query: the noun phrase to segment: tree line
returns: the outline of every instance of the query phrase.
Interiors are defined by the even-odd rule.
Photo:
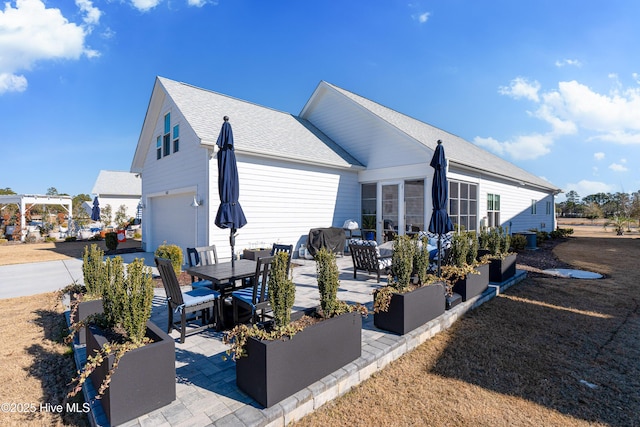
[[[620,218],[628,220],[636,220],[640,221],[640,191],[633,193],[597,193],[581,198],[576,191],[572,190],[567,193],[565,202],[556,203],[556,211],[559,216],[568,217],[580,217],[594,220],[599,218],[610,219]]]

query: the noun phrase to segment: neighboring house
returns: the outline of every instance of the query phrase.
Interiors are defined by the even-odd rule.
[[[115,214],[121,206],[125,206],[126,218],[135,218],[137,214],[142,192],[142,184],[140,175],[124,171],[117,171],[101,170],[95,182],[92,192],[93,195],[98,197],[99,205],[102,211],[107,205],[111,205],[111,219],[115,220]],[[90,216],[93,204],[93,200],[82,205]]]
[[[217,180],[216,140],[225,115],[229,116],[234,134],[240,184],[240,200],[249,224],[238,231],[235,250],[278,242],[301,245],[311,228],[341,226],[348,219],[356,219],[363,227],[375,229],[377,240],[382,241],[386,224],[400,234],[426,228],[431,214],[431,181],[433,170],[429,164],[438,139],[442,140],[449,163],[450,209],[453,221],[475,231],[482,225],[511,225],[512,232],[536,228],[550,231],[555,228],[554,197],[560,190],[546,181],[460,138],[325,82],[320,83],[298,116],[268,108],[158,76],[155,83],[130,171],[142,175],[143,247],[151,252],[164,241],[186,247],[216,244],[221,259],[230,257],[229,231],[216,228],[214,221],[219,203]]]

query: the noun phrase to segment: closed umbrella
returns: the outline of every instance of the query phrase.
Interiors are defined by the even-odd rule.
[[[437,262],[437,275],[441,276],[441,260],[442,256],[441,249],[441,237],[454,229],[447,212],[448,190],[448,184],[446,174],[446,160],[442,141],[438,140],[436,149],[429,165],[434,168],[434,175],[432,185],[432,194],[433,210],[428,230],[433,233],[438,234],[438,246],[437,251],[438,255]]]
[[[94,221],[100,221],[100,210],[99,203],[97,195],[94,199],[93,204],[91,215],[91,220]]]
[[[217,156],[218,166],[218,184],[220,200],[220,205],[215,220],[215,225],[221,228],[230,228],[230,239],[232,267],[234,264],[234,252],[236,231],[247,223],[244,213],[238,201],[239,197],[239,184],[232,129],[226,115],[217,141],[219,149]]]

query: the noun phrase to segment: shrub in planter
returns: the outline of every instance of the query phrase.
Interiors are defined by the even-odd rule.
[[[171,244],[166,244],[166,242],[157,248],[155,252],[155,256],[159,258],[163,258],[171,260],[172,265],[176,275],[180,275],[183,262],[183,254],[182,250],[179,246]]]
[[[445,293],[444,284],[437,276],[428,274],[429,255],[425,238],[420,246],[416,240],[411,240],[406,236],[400,236],[395,239],[392,260],[394,268],[394,274],[390,279],[388,285],[379,289],[374,292],[374,325],[379,328],[399,334],[405,334],[444,313],[445,309]],[[411,271],[417,272],[412,281]]]
[[[98,397],[102,397],[102,404],[112,424],[118,424],[139,416],[151,410],[169,403],[175,399],[175,361],[173,340],[152,324],[148,322],[151,315],[153,292],[151,269],[144,265],[143,259],[136,259],[125,269],[121,256],[105,260],[106,279],[103,290],[104,313],[91,316],[83,322],[87,329],[87,360],[83,370],[72,382],[74,386],[68,396],[73,396],[80,391],[85,381],[90,378],[98,392]],[[117,369],[119,365],[126,366],[125,373],[119,374]],[[106,393],[112,383],[116,384],[116,397],[111,389]],[[149,353],[140,357],[134,356],[129,357],[129,353],[139,354],[141,352]],[[157,349],[170,347],[170,351],[161,351]],[[135,372],[144,372],[144,375],[134,375]],[[126,399],[119,399],[123,394],[127,395]],[[113,407],[121,403],[125,407]]]
[[[295,287],[285,273],[289,254],[283,253],[276,255],[269,278],[268,291],[275,320],[264,324],[251,326],[239,325],[224,335],[224,342],[231,345],[227,352],[236,362],[236,380],[238,387],[264,406],[268,407],[320,379],[359,357],[361,352],[361,316],[354,308],[336,298],[339,285],[335,255],[323,248],[316,254],[318,285],[321,295],[321,307],[296,316],[295,321],[289,322],[294,299]]]
[[[489,272],[489,279],[491,282],[500,283],[514,276],[516,271],[516,254],[509,251],[512,245],[512,238],[507,230],[500,227],[496,227],[488,231],[483,229],[483,233],[488,236],[486,239],[488,243],[486,249],[483,259],[490,263]],[[518,235],[519,238],[523,238],[526,246],[526,236]]]

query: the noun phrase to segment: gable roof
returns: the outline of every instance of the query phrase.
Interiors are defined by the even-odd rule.
[[[132,165],[131,171],[140,171],[144,163],[144,157],[149,149],[149,144],[156,139],[152,134],[155,123],[147,122],[159,116],[165,96],[169,96],[194,131],[203,146],[214,148],[225,115],[230,117],[233,130],[236,154],[240,153],[345,169],[364,169],[362,165],[341,147],[306,120],[293,115],[215,92],[157,76],[147,113]]]
[[[561,190],[548,181],[528,172],[521,168],[457,136],[396,111],[356,94],[324,81],[321,81],[316,90],[301,112],[301,116],[305,116],[305,110],[310,104],[315,94],[322,88],[327,88],[340,94],[396,128],[416,141],[434,151],[438,140],[442,140],[445,147],[447,160],[453,165],[482,172],[487,174],[504,178],[513,181],[517,181],[556,192]]]
[[[113,195],[120,196],[135,196],[140,197],[142,193],[142,186],[141,179],[136,174],[124,171],[119,171],[101,170],[92,189],[92,193],[101,196]]]

